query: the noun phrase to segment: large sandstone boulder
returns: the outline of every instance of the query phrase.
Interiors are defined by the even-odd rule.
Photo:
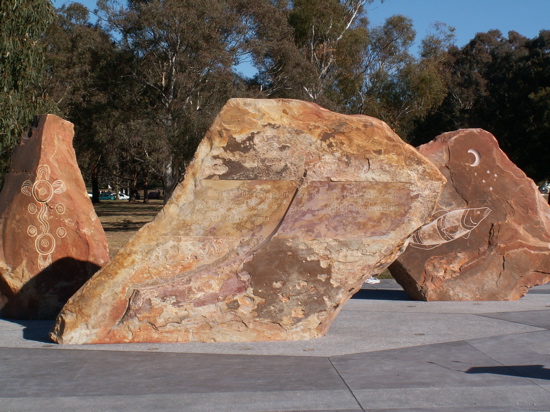
[[[71,343],[299,340],[323,335],[344,303],[359,289],[366,278],[381,271],[394,260],[406,240],[432,213],[444,181],[437,169],[403,141],[384,122],[364,116],[345,116],[328,111],[314,104],[290,100],[262,100],[232,99],[224,107],[198,148],[184,180],[155,220],[141,229],[107,266],[95,275],[62,309],[51,337],[59,343]]]
[[[515,300],[521,298],[530,287],[548,282],[550,278],[550,209],[538,191],[536,185],[500,150],[497,140],[489,133],[480,129],[466,129],[440,135],[433,141],[418,148],[420,152],[434,163],[448,179],[432,221],[420,229],[411,237],[410,244],[406,250],[390,268],[391,273],[411,297],[422,300]]]
[[[36,118],[35,123],[22,137],[11,158],[11,164],[0,195],[0,314],[5,317],[24,319],[41,318],[54,318],[65,303],[109,258],[106,237],[87,194],[72,145],[74,133],[72,124],[54,115],[44,115]]]

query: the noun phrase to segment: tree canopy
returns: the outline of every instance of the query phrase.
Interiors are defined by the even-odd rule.
[[[55,18],[55,12],[50,0],[2,0],[0,4],[0,174],[4,175],[11,152],[23,132],[28,126],[35,115],[43,112],[55,110],[55,105],[44,95],[42,87],[42,78],[44,70],[44,46],[43,35]]]
[[[511,31],[507,37],[496,31],[480,33],[461,49],[454,45],[454,28],[437,22],[432,34],[418,40],[411,19],[396,14],[377,27],[367,20],[373,0],[99,0],[95,12],[98,22],[90,23],[90,11],[77,2],[54,11],[49,0],[8,0],[1,3],[0,79],[4,94],[0,96],[0,124],[2,159],[6,159],[17,138],[34,114],[54,102],[58,110],[76,126],[75,146],[81,167],[97,193],[101,185],[128,187],[135,193],[138,187],[163,187],[168,195],[182,178],[197,145],[221,107],[230,97],[293,98],[308,100],[342,113],[371,115],[386,121],[402,138],[418,146],[441,133],[463,127],[482,127],[495,135],[504,151],[536,181],[550,178],[548,140],[550,129],[550,32],[544,31],[531,40]],[[249,78],[237,72],[237,65],[246,61],[257,71]],[[411,51],[420,42],[421,53]]]
[[[494,134],[502,148],[514,162],[536,181],[541,181],[550,177],[550,139],[550,73],[548,69],[550,62],[550,31],[541,31],[538,37],[531,39],[526,38],[515,32],[510,32],[506,38],[499,31],[495,30],[487,33],[480,33],[466,45],[461,48],[452,47],[442,56],[445,60],[442,66],[446,72],[447,91],[442,103],[423,119],[418,119],[416,126],[409,136],[413,144],[420,144],[428,141],[441,132],[460,128],[477,127],[485,129]]]

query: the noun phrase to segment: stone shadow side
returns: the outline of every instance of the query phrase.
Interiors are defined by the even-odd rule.
[[[12,319],[55,319],[62,307],[79,288],[100,269],[100,266],[88,261],[81,261],[70,257],[66,257],[57,260],[26,282],[20,290],[13,291],[4,279],[0,276],[0,314],[3,318]]]

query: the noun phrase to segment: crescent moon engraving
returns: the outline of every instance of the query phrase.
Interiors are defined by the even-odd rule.
[[[469,166],[473,167],[478,166],[480,163],[481,157],[478,151],[477,151],[473,149],[469,149],[468,152],[469,153],[473,154],[475,158],[474,162]]]

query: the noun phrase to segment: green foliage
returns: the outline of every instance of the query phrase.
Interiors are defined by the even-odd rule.
[[[126,3],[113,0],[98,0],[99,24],[90,25],[88,9],[76,3],[58,10],[58,20],[47,33],[46,89],[76,128],[75,145],[81,166],[97,183],[102,179],[116,185],[132,186],[160,179],[169,193],[181,179],[198,143],[223,104],[231,97],[294,98],[312,101],[339,112],[375,116],[387,122],[403,138],[417,144],[430,140],[442,132],[463,127],[483,127],[495,134],[506,152],[532,176],[547,176],[548,152],[545,146],[550,124],[549,33],[545,32],[532,41],[512,32],[506,39],[498,32],[481,33],[461,50],[454,46],[454,29],[442,23],[435,24],[433,33],[422,39],[422,50],[419,57],[410,53],[416,37],[412,21],[404,16],[392,16],[380,27],[372,27],[368,20],[368,7],[374,0],[131,0]],[[252,79],[243,78],[235,72],[235,65],[247,59],[257,68],[258,74]]]
[[[12,149],[17,143],[20,136],[29,125],[34,116],[42,112],[55,110],[55,105],[42,93],[41,84],[44,69],[43,34],[54,20],[55,16],[53,7],[49,0],[2,0],[0,6],[0,172],[4,172]]]
[[[250,28],[250,35],[246,42],[246,55],[258,70],[258,74],[249,84],[250,89],[257,88],[257,95],[265,97],[307,99],[304,88],[311,84],[316,84],[317,80],[314,72],[315,68],[297,46],[295,42],[294,31],[288,20],[290,9],[287,3],[251,0],[245,3],[241,11]]]
[[[144,117],[152,120],[149,129],[162,149],[163,156],[158,159],[156,166],[162,175],[165,187],[169,195],[182,178],[186,165],[213,118],[231,95],[233,79],[232,68],[243,37],[242,22],[236,10],[240,3],[233,0],[197,0],[193,1],[165,0],[137,1],[130,1],[128,9],[117,13],[117,19],[110,19],[112,29],[116,28],[115,23],[122,24],[120,46],[133,54],[133,70],[131,78],[139,88],[142,99]],[[104,3],[104,12],[113,16],[113,9]]]
[[[88,23],[89,13],[86,7],[78,3],[73,3],[59,9],[57,13],[57,24],[50,26],[45,37],[47,44],[46,63],[47,69],[44,84],[48,92],[55,100],[66,118],[75,124],[75,138],[73,143],[78,156],[79,163],[84,175],[92,179],[95,186],[99,185],[100,170],[107,170],[117,174],[117,162],[113,159],[114,147],[114,135],[111,129],[112,120],[121,110],[118,96],[122,93],[120,78],[124,74],[125,56],[118,52],[110,36],[99,27]]]
[[[479,34],[461,49],[451,48],[444,58],[448,91],[442,102],[435,110],[422,120],[418,120],[413,135],[413,143],[418,144],[423,143],[443,132],[460,128],[473,127],[483,128],[494,134],[502,148],[518,166],[536,181],[550,178],[550,151],[548,147],[548,137],[550,133],[550,98],[549,94],[550,76],[548,69],[550,62],[550,31],[541,31],[538,37],[530,40],[512,31],[505,38],[498,30]]]
[[[370,3],[374,0],[316,0],[314,1],[295,1],[291,4],[266,2],[257,2],[253,8],[249,9],[252,22],[253,38],[249,49],[260,75],[255,80],[259,85],[263,93],[270,97],[296,98],[315,102],[337,111],[342,102],[346,100],[346,95],[357,89],[362,51],[367,45],[367,21],[364,17],[364,6]]]

